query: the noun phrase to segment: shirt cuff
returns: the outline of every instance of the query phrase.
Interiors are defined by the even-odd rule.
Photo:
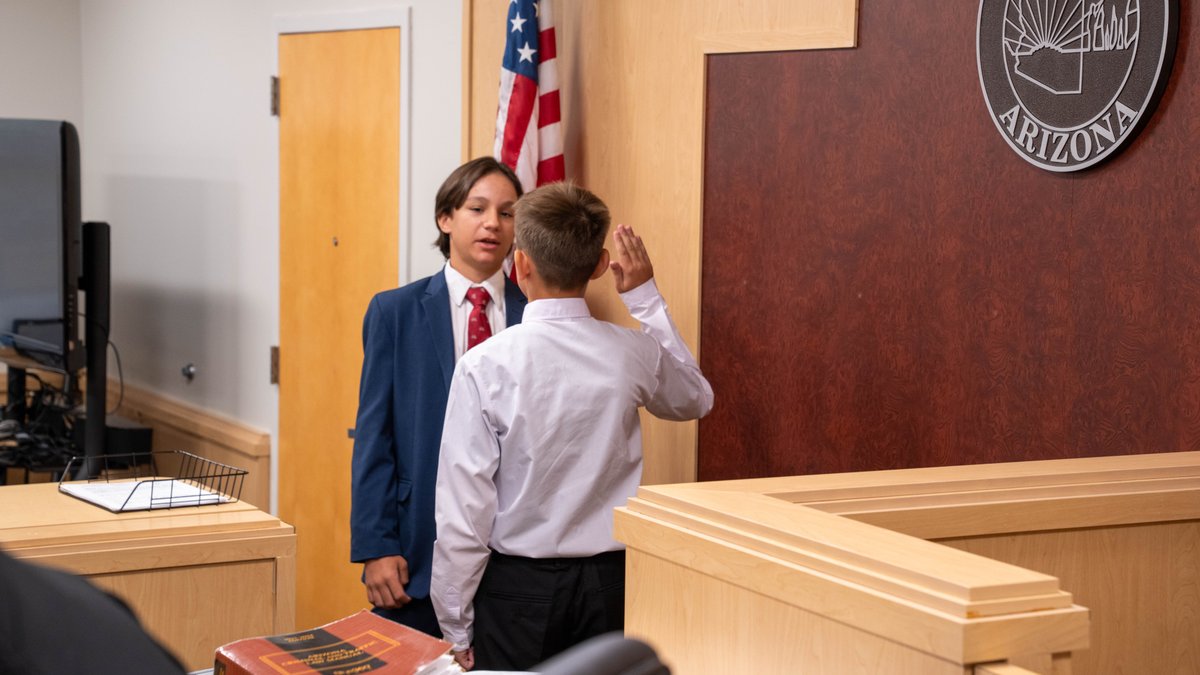
[[[643,305],[660,296],[653,277],[637,287],[628,291],[619,294],[624,304],[628,307]]]
[[[452,627],[447,631],[445,626],[442,626],[444,640],[451,643],[453,647],[453,651],[463,651],[467,649],[471,646],[470,630],[464,630],[458,626]]]

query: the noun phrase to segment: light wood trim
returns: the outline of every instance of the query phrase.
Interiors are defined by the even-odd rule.
[[[856,32],[852,24],[849,28],[841,27],[837,30],[781,31],[757,31],[738,33],[721,33],[701,35],[697,38],[704,54],[733,53],[746,53],[856,47]]]
[[[1072,662],[1070,654],[1047,655],[1045,659],[1038,659],[1040,667],[1024,666],[1017,663],[1004,663],[1000,662],[976,665],[973,670],[974,675],[1072,675]]]
[[[153,449],[158,450],[184,450],[201,457],[247,470],[240,500],[266,510],[270,504],[270,462],[271,440],[268,433],[209,410],[178,401],[167,396],[126,383],[122,398],[117,381],[109,379],[107,398],[110,405],[122,400],[117,413],[153,429]]]
[[[974,671],[975,675],[1040,675],[1034,671],[1028,670],[1019,666],[1001,662],[997,663],[982,664],[974,667]]]
[[[464,26],[463,58],[465,70],[462,119],[464,140],[462,151],[464,161],[475,157],[492,155],[498,102],[499,77],[506,34],[503,27],[509,3],[496,0],[464,0],[463,16]],[[562,58],[562,41],[560,37],[558,59]]]
[[[627,559],[627,605],[637,609],[626,613],[626,634],[651,644],[672,672],[690,675],[727,675],[731,673],[786,673],[854,675],[878,675],[882,673],[909,673],[923,675],[970,675],[969,669],[924,651],[872,634],[849,622],[832,621],[765,594],[742,591],[740,587],[681,564],[632,550]],[[681,605],[680,598],[687,598],[686,605]]]
[[[296,629],[296,607],[297,603],[296,592],[296,550],[293,542],[286,551],[280,553],[276,557],[274,588],[275,593],[274,602],[275,609],[274,618],[276,629],[275,634],[287,633],[292,632]]]
[[[633,551],[671,561],[708,576],[759,593],[810,612],[957,663],[1004,658],[1013,654],[1081,649],[1087,646],[1087,609],[1075,606],[1047,611],[1015,612],[999,618],[964,618],[945,613],[937,601],[926,604],[880,590],[885,584],[871,588],[859,583],[864,578],[860,569],[833,561],[823,569],[815,569],[778,558],[765,551],[718,538],[696,530],[667,523],[630,510],[618,509],[614,535]],[[984,569],[996,562],[976,557]],[[946,548],[929,543],[930,550]],[[632,596],[627,596],[627,604],[635,601]]]
[[[179,401],[164,395],[126,383],[121,407],[118,413],[142,418],[154,424],[170,426],[186,434],[206,439],[232,449],[248,457],[267,457],[270,453],[270,435],[266,432],[249,426],[215,412]],[[120,384],[110,378],[107,395],[110,404],[118,400],[120,393]]]
[[[1068,529],[1190,520],[1200,519],[1200,488],[1194,486],[1188,489],[1156,491],[1149,487],[1140,493],[1122,494],[1111,492],[1099,492],[1095,495],[993,503],[962,504],[924,509],[901,509],[860,514],[849,512],[843,514],[857,520],[924,538],[937,539],[1059,529]]]
[[[900,495],[936,494],[960,491],[980,491],[998,488],[1057,486],[1079,483],[1100,483],[1108,481],[1140,480],[1200,475],[1200,451],[1160,453],[973,465],[967,471],[961,466],[892,470],[707,482],[705,489],[713,490],[750,491],[804,504]]]
[[[627,544],[631,559],[652,557],[792,607],[805,616],[812,614],[961,664],[1000,661],[1038,673],[1105,672],[1113,668],[1162,670],[1193,665],[1200,648],[1191,619],[1200,608],[1189,586],[1194,580],[1194,552],[1200,544],[1200,453],[1189,452],[793,477],[644,487],[616,516],[616,537]],[[688,647],[676,630],[695,630],[690,618],[675,619],[669,610],[643,609],[627,595],[627,619],[648,637],[662,639],[669,656]],[[693,597],[685,592],[671,600],[691,612]],[[669,579],[634,580],[629,588],[669,583]],[[934,543],[910,536],[954,532]],[[946,557],[950,547],[978,558]]]
[[[470,108],[470,104],[473,87],[473,79],[472,57],[474,49],[473,31],[474,27],[473,4],[472,0],[462,0],[462,59],[461,96],[463,110],[460,122],[460,133],[461,137],[460,160],[464,163],[472,158],[470,154],[472,145],[471,140],[471,118],[467,112]]]
[[[1200,519],[1200,451],[979,465],[969,467],[948,467],[705,483],[704,490],[756,493],[923,538],[931,539],[1040,530]],[[689,488],[675,485],[665,490],[663,498]]]
[[[172,543],[136,542],[119,545],[93,543],[88,546],[41,546],[21,549],[22,557],[35,561],[45,561],[55,566],[79,575],[94,575],[142,569],[153,569],[201,564],[217,564],[242,560],[272,558],[286,555],[291,557],[294,546],[294,532],[289,526],[248,537],[235,537],[215,534]]]
[[[145,546],[157,541],[163,541],[160,529],[141,529],[148,521],[139,519],[124,522],[121,527],[106,527],[104,523],[90,522],[69,523],[53,527],[43,526],[32,526],[5,528],[2,542],[5,546],[20,547],[36,544],[45,547],[75,545],[89,548],[91,544],[117,537]],[[232,518],[226,519],[214,518],[205,523],[190,524],[189,517],[203,518],[211,514],[185,514],[172,518],[176,525],[168,528],[174,533],[170,540],[188,542],[177,533],[187,533],[206,540],[213,537],[220,539],[231,537],[229,533],[238,532],[247,535],[258,535],[257,530],[277,529],[278,525],[267,518],[243,519]],[[55,553],[66,553],[71,549],[55,549]],[[198,509],[210,507],[186,507]]]
[[[703,506],[692,503],[673,511],[639,499],[629,500],[628,510],[663,523],[668,523],[771,555],[777,559],[822,572],[962,618],[1071,607],[1071,595],[1060,590],[1054,577],[993,561],[981,565],[979,557],[905,535],[777,501],[771,503],[747,494],[744,499],[706,499]]]
[[[6,514],[0,521],[0,543],[8,547],[20,548],[33,545],[44,546],[102,541],[118,538],[124,541],[145,540],[166,535],[175,536],[240,531],[271,530],[279,527],[279,520],[244,502],[181,508],[114,513],[57,491],[58,485],[9,485],[0,490],[0,514]],[[42,497],[48,489],[56,495],[52,500]]]

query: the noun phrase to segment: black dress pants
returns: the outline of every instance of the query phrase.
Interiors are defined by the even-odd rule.
[[[607,632],[624,630],[625,553],[622,549],[585,558],[530,559],[492,552],[474,601],[475,615],[473,644],[477,668],[487,670],[525,670],[587,639]]]
[[[379,616],[410,627],[440,639],[442,635],[436,615],[430,598],[414,598],[408,603],[398,608],[383,608],[375,607],[371,610]]]

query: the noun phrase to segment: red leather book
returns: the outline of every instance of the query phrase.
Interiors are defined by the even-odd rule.
[[[449,653],[452,645],[411,628],[395,623],[365,610],[314,629],[284,635],[250,638],[232,642],[217,649],[215,657],[214,675],[281,675],[322,673],[328,675],[345,675],[365,673],[396,675],[413,675],[420,668]]]

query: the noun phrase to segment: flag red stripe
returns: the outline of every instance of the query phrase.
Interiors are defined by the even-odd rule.
[[[560,96],[558,90],[554,90],[543,94],[539,97],[539,111],[538,124],[539,128],[547,126],[561,121],[561,113]]]
[[[560,154],[540,161],[538,162],[537,171],[538,176],[537,181],[538,186],[565,179],[565,164],[563,155]]]
[[[506,42],[500,81],[500,96],[494,147],[497,159],[514,169],[526,190],[565,178],[562,137],[563,112],[557,72],[557,35],[553,22],[552,8],[555,0],[541,0],[540,5],[535,5],[535,0],[512,0],[508,12],[509,21],[505,24]],[[530,28],[537,32],[536,46],[530,55],[528,42],[521,36],[534,37]],[[516,23],[516,17],[538,17],[523,27]]]
[[[510,98],[503,141],[501,161],[510,166],[515,166],[520,153],[526,131],[533,113],[533,103],[537,98],[536,83],[523,76],[518,75],[514,78],[512,94]]]
[[[541,51],[539,59],[542,62],[548,61],[556,57],[556,47],[555,30],[551,27],[540,31],[539,36],[539,46]]]

